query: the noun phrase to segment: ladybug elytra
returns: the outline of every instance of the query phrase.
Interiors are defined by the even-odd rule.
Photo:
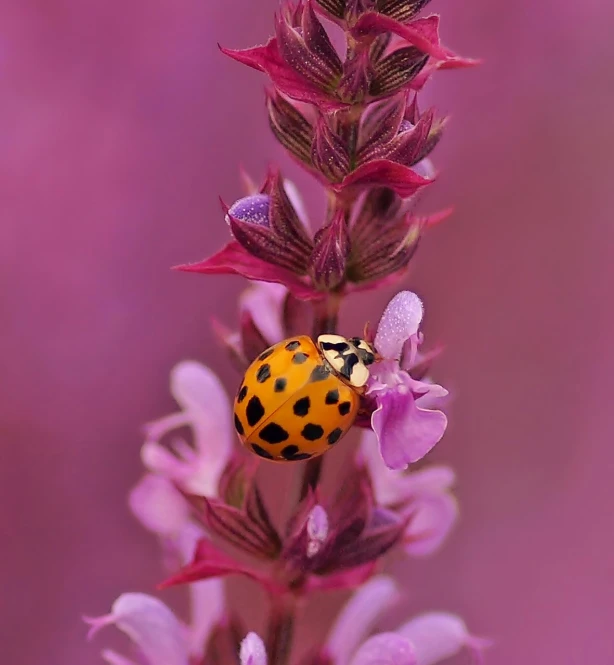
[[[364,340],[359,338],[347,339],[339,335],[325,334],[318,337],[316,343],[309,336],[298,336],[284,340],[261,353],[247,370],[234,402],[234,425],[243,445],[259,456],[273,461],[291,461],[304,460],[323,454],[342,438],[352,425],[359,409],[360,398],[369,377],[368,365],[375,361],[374,349]]]

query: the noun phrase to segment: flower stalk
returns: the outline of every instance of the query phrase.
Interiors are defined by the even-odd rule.
[[[375,572],[384,566],[387,554],[396,549],[413,558],[429,555],[441,545],[455,522],[458,507],[451,490],[455,474],[446,467],[407,468],[425,457],[446,431],[447,418],[442,409],[448,392],[428,376],[437,351],[422,352],[424,305],[416,293],[401,291],[390,300],[373,334],[341,342],[341,350],[354,349],[354,362],[364,359],[364,384],[350,384],[355,406],[350,423],[364,429],[359,449],[348,455],[346,473],[333,493],[324,493],[320,485],[325,454],[314,457],[301,451],[281,424],[271,420],[262,425],[262,441],[287,446],[275,460],[300,460],[299,499],[285,525],[274,520],[257,482],[260,458],[274,456],[252,441],[253,456],[238,450],[236,435],[245,435],[245,423],[232,411],[224,387],[210,370],[196,362],[181,362],[171,373],[171,390],[180,410],[148,426],[141,456],[148,473],[131,494],[131,510],[161,543],[170,575],[161,587],[184,584],[191,590],[190,621],[182,623],[162,601],[146,594],[121,595],[108,615],[88,620],[94,631],[113,623],[136,643],[139,661],[151,665],[219,665],[239,659],[242,665],[291,665],[298,606],[327,591],[347,588],[354,593],[328,634],[302,665],[432,665],[465,649],[478,656],[487,642],[471,635],[460,618],[443,612],[419,615],[390,632],[371,635],[378,617],[401,596],[393,579]],[[242,50],[222,48],[224,54],[267,75],[266,105],[271,132],[295,161],[321,184],[328,208],[322,223],[311,225],[296,188],[273,166],[258,187],[246,176],[247,195],[221,209],[229,234],[227,245],[212,256],[179,269],[211,275],[236,274],[251,282],[239,301],[237,331],[215,320],[213,331],[239,371],[259,362],[256,382],[279,394],[288,388],[287,376],[273,376],[272,345],[292,352],[284,362],[299,365],[308,360],[294,337],[337,333],[340,308],[347,295],[404,280],[423,234],[450,211],[425,216],[416,214],[417,197],[436,180],[430,157],[446,126],[434,109],[419,110],[418,94],[436,71],[475,65],[472,59],[459,57],[440,42],[438,15],[421,16],[430,0],[282,0],[271,39],[264,45]],[[306,440],[323,440],[331,450],[345,431],[338,427],[324,431],[318,417],[348,417],[353,403],[339,399],[339,389],[349,390],[339,374],[337,388],[287,396]],[[248,578],[262,587],[271,602],[264,638],[244,630],[223,589],[224,577]],[[266,412],[259,395],[250,393],[246,417],[254,427]],[[332,362],[319,366],[320,378],[308,374],[307,388],[333,375]],[[329,35],[332,26],[346,37],[344,53],[337,52]],[[237,404],[255,388],[237,377]],[[107,662],[134,665],[120,655],[105,651]],[[180,437],[188,426],[192,440]]]

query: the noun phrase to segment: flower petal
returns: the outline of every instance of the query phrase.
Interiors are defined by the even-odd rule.
[[[123,656],[112,650],[103,650],[101,654],[103,660],[112,665],[140,665],[134,661]]]
[[[271,346],[285,338],[282,321],[282,310],[288,291],[283,285],[274,283],[260,282],[253,282],[251,286],[242,293],[239,302],[239,307],[249,313],[256,326]]]
[[[132,490],[129,495],[129,504],[133,513],[145,528],[161,536],[174,537],[181,529],[189,519],[189,508],[184,498],[171,482],[167,478],[147,473]]]
[[[374,496],[378,504],[385,506],[395,506],[404,502],[408,494],[408,482],[411,475],[389,469],[384,462],[379,450],[377,437],[373,430],[369,429],[363,431],[358,460],[366,464],[373,489]]]
[[[249,632],[241,643],[240,650],[240,659],[241,665],[267,665],[268,661],[264,643],[260,636],[253,632]]]
[[[193,583],[190,587],[191,627],[189,638],[191,654],[201,658],[204,654],[208,639],[216,625],[222,620],[226,610],[224,583],[220,578],[213,578]]]
[[[376,635],[367,640],[360,648],[351,661],[351,665],[418,665],[413,647],[409,640],[395,633],[390,632]]]
[[[163,602],[152,596],[140,593],[127,593],[121,595],[113,604],[111,614],[95,619],[85,619],[91,625],[90,636],[106,625],[115,625],[130,638],[142,653],[149,665],[188,665],[189,661],[186,628]]]
[[[400,599],[397,587],[391,578],[382,575],[373,578],[355,592],[338,616],[325,646],[325,651],[337,665],[346,665],[362,640],[366,637],[380,616]]]
[[[431,554],[439,548],[451,530],[458,516],[458,505],[454,496],[448,492],[434,492],[432,493],[418,494],[409,507],[412,512],[412,518],[406,533],[405,551],[409,554],[415,556],[426,556]]]
[[[442,411],[419,409],[413,396],[405,384],[398,389],[385,390],[375,396],[379,407],[372,414],[371,423],[379,441],[381,454],[387,466],[391,469],[403,469],[425,456],[442,437],[447,426],[447,418]]]
[[[401,626],[397,631],[401,635],[410,641],[413,646],[417,658],[416,665],[433,665],[456,654],[464,647],[468,647],[477,655],[490,644],[490,642],[470,635],[465,624],[461,618],[453,614],[441,612],[430,612],[418,616]]]
[[[405,342],[417,333],[423,317],[424,309],[421,300],[415,293],[408,291],[401,291],[393,297],[387,306],[380,320],[374,342],[376,350],[386,359],[400,359]]]
[[[181,484],[186,491],[206,496],[216,496],[220,476],[230,457],[234,439],[230,416],[230,402],[221,382],[209,368],[195,361],[184,361],[175,366],[171,372],[170,384],[171,392],[185,413],[183,419],[172,416],[153,423],[148,428],[149,441],[142,447],[142,459],[148,468]],[[176,455],[172,455],[156,441],[173,428],[185,424],[191,425],[194,435],[194,450],[184,442],[179,442],[174,446]]]

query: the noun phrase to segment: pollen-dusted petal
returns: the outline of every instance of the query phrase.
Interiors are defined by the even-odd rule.
[[[270,197],[265,194],[255,194],[238,200],[228,209],[228,214],[233,216],[242,221],[251,223],[267,227],[270,225],[269,221]]]
[[[405,638],[395,633],[390,632],[377,634],[366,641],[359,649],[351,661],[351,665],[418,665],[412,644]]]
[[[490,645],[489,641],[474,637],[470,635],[464,622],[461,618],[453,614],[442,612],[430,612],[418,616],[401,626],[396,632],[411,642],[417,658],[416,665],[434,665],[457,654],[464,647],[468,648],[478,655],[480,651]]]
[[[419,409],[410,390],[402,390],[408,386],[402,385],[400,389],[385,390],[375,396],[379,407],[373,412],[371,419],[372,427],[378,437],[381,453],[385,463],[391,469],[403,469],[425,456],[442,437],[447,426],[447,417],[442,411]]]
[[[111,613],[105,617],[85,620],[92,626],[91,635],[105,625],[115,625],[131,639],[145,658],[148,665],[189,665],[188,647],[186,636],[186,626],[180,622],[169,608],[160,600],[150,595],[139,593],[127,593],[121,595],[113,604]]]
[[[408,291],[401,291],[390,300],[379,322],[374,344],[379,354],[388,359],[400,359],[405,342],[417,333],[422,320],[424,311],[422,301],[415,293]]]
[[[240,661],[241,665],[267,665],[268,661],[265,646],[263,640],[254,632],[249,632],[241,642],[240,651]]]
[[[390,608],[399,600],[400,596],[394,581],[388,577],[381,575],[372,578],[356,591],[339,614],[326,642],[325,651],[337,665],[347,665],[358,646],[365,638],[382,614]]]

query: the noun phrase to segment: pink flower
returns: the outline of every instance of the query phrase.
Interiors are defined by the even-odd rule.
[[[375,347],[383,359],[372,367],[367,393],[376,401],[376,408],[371,415],[371,425],[376,434],[383,460],[390,469],[403,469],[425,456],[442,437],[447,425],[447,418],[442,411],[424,408],[425,402],[447,395],[447,391],[440,386],[413,379],[407,370],[413,363],[418,345],[421,341],[418,331],[423,315],[422,301],[413,293],[404,291],[397,294],[389,303],[379,323],[375,340]]]
[[[150,595],[141,593],[124,593],[114,602],[110,614],[101,617],[85,619],[92,626],[88,636],[92,636],[103,626],[114,625],[129,636],[142,660],[148,665],[188,665],[192,658],[202,659],[210,635],[215,628],[223,623],[225,614],[224,586],[221,579],[211,579],[198,582],[190,586],[190,623],[186,627],[162,601]],[[147,474],[132,491],[129,498],[130,507],[140,523],[159,538],[167,558],[167,565],[173,568],[190,560],[198,541],[204,537],[204,531],[190,519],[189,507],[181,494],[167,478]],[[102,656],[113,665],[127,665],[133,663],[113,651],[105,650]]]
[[[457,616],[441,612],[433,612],[420,615],[399,627],[396,631],[377,634],[369,638],[369,634],[382,614],[399,601],[400,596],[394,582],[386,576],[379,576],[372,579],[355,592],[339,615],[329,635],[321,657],[322,662],[330,662],[334,665],[378,665],[382,663],[389,665],[433,665],[460,652],[464,648],[469,648],[476,657],[489,642],[470,635],[463,621]]]
[[[181,410],[151,423],[147,428],[147,439],[142,448],[141,454],[144,465],[151,471],[176,483],[187,492],[205,496],[216,496],[220,477],[229,460],[236,436],[232,427],[230,402],[221,382],[210,369],[195,361],[183,361],[172,369],[170,379],[170,389]],[[176,429],[185,426],[191,427],[193,437],[193,445],[180,438],[173,439],[168,447],[161,444],[161,439]]]
[[[446,538],[458,516],[458,506],[455,498],[450,491],[455,479],[453,470],[444,466],[427,467],[418,471],[407,472],[391,470],[386,466],[377,450],[376,435],[367,429],[362,436],[359,458],[368,468],[375,499],[379,505],[395,510],[400,514],[410,518],[403,541],[404,548],[407,553],[414,556],[426,556],[437,550]]]

